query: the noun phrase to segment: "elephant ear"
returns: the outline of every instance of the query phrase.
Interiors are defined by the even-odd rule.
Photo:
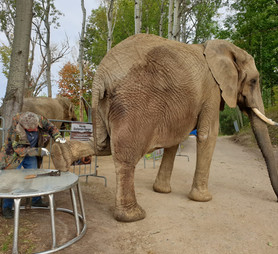
[[[205,42],[205,47],[204,53],[206,60],[214,78],[219,85],[222,92],[222,97],[229,107],[234,108],[237,104],[237,98],[239,77],[239,73],[236,62],[235,46],[227,41],[219,40],[213,40]]]

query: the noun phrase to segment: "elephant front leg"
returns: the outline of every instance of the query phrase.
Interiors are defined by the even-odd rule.
[[[196,201],[204,202],[208,201],[212,199],[212,195],[209,193],[208,188],[208,181],[211,161],[216,141],[216,137],[211,137],[204,140],[203,139],[198,137],[197,152],[197,160],[195,173],[191,190],[189,194],[189,198]]]
[[[175,146],[169,148],[165,148],[161,164],[153,187],[154,191],[162,193],[167,193],[171,192],[171,188],[170,183],[173,166],[177,150],[179,145],[175,145]]]
[[[115,163],[116,169],[116,203],[115,207],[114,216],[116,220],[126,222],[130,222],[140,220],[145,218],[146,214],[144,210],[137,204],[134,187],[134,176],[135,166],[131,166],[124,163]]]
[[[189,198],[196,201],[204,202],[208,201],[212,199],[212,195],[208,192],[208,181],[212,157],[214,150],[218,133],[219,124],[219,120],[218,115],[213,118],[207,119],[211,116],[213,116],[213,112],[207,112],[205,119],[204,117],[198,127],[197,142],[197,157],[196,168],[192,186],[191,190],[189,194]],[[206,124],[210,123],[210,125]]]

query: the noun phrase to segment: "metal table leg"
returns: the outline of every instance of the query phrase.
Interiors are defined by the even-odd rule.
[[[79,184],[78,182],[77,185],[78,195],[79,201],[81,212],[83,219],[83,223],[86,224],[85,212],[83,199],[80,185]]]
[[[79,219],[78,215],[77,204],[74,190],[72,187],[70,190],[72,201],[73,210],[75,218],[76,226],[77,236],[81,235],[80,234],[80,230]]]
[[[53,194],[49,194],[50,211],[51,221],[52,237],[52,248],[54,249],[56,246],[56,232],[55,225],[54,208],[54,196]]]
[[[13,254],[17,254],[18,252],[18,241],[19,225],[19,220],[20,206],[21,198],[18,198],[14,199],[14,229],[13,246]]]

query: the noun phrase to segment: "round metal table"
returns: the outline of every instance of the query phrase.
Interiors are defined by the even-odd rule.
[[[45,169],[39,169],[35,170],[31,169],[22,169],[18,170],[14,170],[0,170],[0,179],[1,183],[0,188],[0,198],[10,198],[14,199],[14,230],[13,249],[13,253],[18,253],[18,243],[19,221],[20,209],[24,209],[24,207],[20,207],[21,198],[29,198],[37,196],[43,196],[47,195],[49,198],[49,207],[51,220],[52,240],[52,249],[39,253],[52,253],[67,247],[80,239],[85,233],[87,228],[85,216],[84,205],[78,176],[69,172],[61,172],[61,176],[39,176],[39,174],[44,174],[55,170]],[[76,227],[76,237],[70,240],[63,245],[57,246],[56,242],[55,219],[54,210],[68,213],[74,216]],[[70,190],[73,210],[62,208],[54,208],[54,194],[65,190]],[[77,204],[74,188],[76,186],[78,194],[79,206],[81,211],[81,215],[78,213]],[[25,179],[26,176],[33,174],[38,175],[37,177],[32,179]],[[82,227],[80,230],[80,221],[82,223]],[[33,207],[30,209],[39,209]]]

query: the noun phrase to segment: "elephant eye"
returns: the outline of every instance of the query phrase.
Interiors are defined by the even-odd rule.
[[[257,80],[255,79],[251,79],[250,81],[251,85],[255,85],[257,82]]]

